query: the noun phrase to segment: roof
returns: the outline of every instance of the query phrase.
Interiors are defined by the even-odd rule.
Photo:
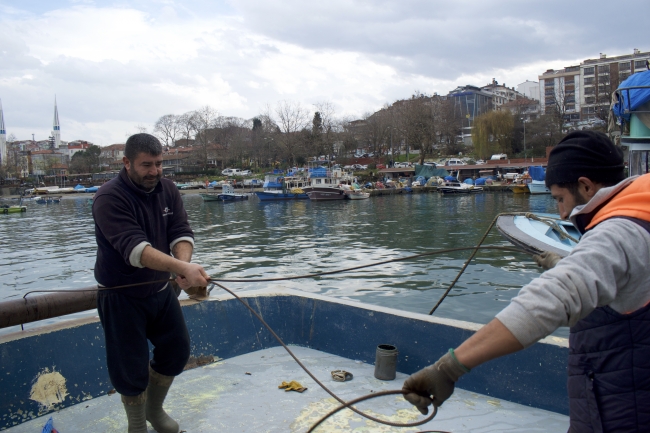
[[[390,168],[382,169],[378,170],[378,172],[383,173],[413,173],[415,172],[415,168],[411,167],[409,168]]]

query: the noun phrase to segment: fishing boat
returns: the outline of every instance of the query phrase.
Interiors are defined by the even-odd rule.
[[[545,251],[553,252],[563,257],[567,256],[577,244],[581,236],[580,232],[576,229],[570,221],[562,220],[558,214],[538,213],[527,213],[519,215],[507,215],[499,216],[496,223],[497,230],[510,242],[533,254],[539,254]]]
[[[319,419],[338,404],[291,358],[246,306],[229,294],[214,291],[207,301],[182,300],[181,305],[192,341],[191,356],[185,371],[175,380],[164,406],[184,431],[226,431],[305,432]],[[456,347],[482,325],[393,309],[288,289],[239,291],[244,302],[263,319],[320,381],[346,402],[361,395],[400,389],[407,375],[433,363],[451,347]],[[98,318],[94,316],[41,326],[0,336],[0,428],[10,433],[40,432],[51,416],[51,424],[60,432],[126,432],[126,421],[119,395],[113,389],[107,373],[104,337]],[[549,337],[518,353],[491,361],[461,378],[452,397],[439,408],[435,418],[416,429],[426,431],[538,431],[559,432],[568,430],[568,398],[566,392],[567,338]],[[13,326],[22,321],[44,319],[56,309],[44,307],[55,300],[55,294],[30,296],[0,304],[0,327]],[[361,408],[393,421],[403,423],[423,419],[419,412],[399,395],[372,399]],[[388,431],[385,426],[371,423],[346,409],[322,424],[314,431]],[[390,359],[395,365],[395,379],[377,377],[383,362],[376,356],[380,346],[395,346]],[[76,292],[75,301],[59,302],[58,307],[70,313],[73,303],[79,309],[95,308],[96,292]],[[282,382],[296,381],[308,390],[300,393],[278,389]],[[332,380],[337,369],[346,372],[343,383]]]
[[[345,190],[339,185],[353,183],[354,177],[349,173],[345,172],[339,168],[331,170],[326,167],[315,167],[308,168],[309,182],[303,189],[312,201],[321,201],[340,200],[345,198]]]
[[[345,192],[346,198],[350,199],[351,200],[358,200],[367,199],[371,196],[369,192],[365,192],[361,190],[356,189],[354,190],[349,190]]]
[[[236,193],[233,186],[229,184],[223,184],[221,193],[200,193],[200,194],[204,201],[233,201],[248,200],[248,194]]]
[[[296,200],[307,199],[309,198],[303,188],[309,184],[308,180],[299,176],[291,176],[267,175],[263,185],[264,191],[254,192],[261,201],[288,200]]]
[[[550,190],[546,187],[545,180],[545,169],[540,166],[530,166],[529,169],[529,173],[532,179],[528,186],[531,194],[550,194]]]
[[[482,187],[460,182],[454,181],[445,181],[444,183],[438,186],[437,190],[443,194],[462,194],[479,193],[484,191]]]
[[[60,203],[61,197],[62,196],[40,196],[35,199],[35,203],[42,204],[47,204]]]
[[[0,205],[0,213],[4,214],[23,213],[27,211],[27,207],[22,205]]]

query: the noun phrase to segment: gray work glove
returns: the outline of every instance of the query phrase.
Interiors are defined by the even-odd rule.
[[[207,287],[195,286],[193,286],[186,290],[185,291],[186,293],[190,299],[197,300],[204,300],[209,298],[209,296],[207,292]]]
[[[410,376],[404,383],[402,390],[408,393],[403,396],[407,401],[416,406],[423,415],[427,415],[428,411],[428,406],[433,403],[436,407],[441,405],[452,395],[455,386],[455,382],[464,374],[470,371],[456,360],[451,351],[440,358],[436,363],[417,372]]]
[[[552,252],[546,251],[538,255],[534,255],[533,258],[538,265],[539,266],[546,270],[548,270],[556,266],[556,265],[562,258],[561,256]]]

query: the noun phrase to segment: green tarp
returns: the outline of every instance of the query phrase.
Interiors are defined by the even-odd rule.
[[[428,179],[429,178],[435,176],[444,178],[444,177],[449,175],[449,172],[445,169],[435,168],[431,166],[423,165],[415,165],[415,177],[422,176]]]

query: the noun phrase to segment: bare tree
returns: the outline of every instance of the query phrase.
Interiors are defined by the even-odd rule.
[[[322,134],[322,141],[324,146],[329,154],[335,154],[334,143],[337,136],[342,130],[340,121],[335,117],[336,113],[333,104],[329,101],[324,101],[314,104],[321,118]]]
[[[188,143],[192,140],[197,132],[196,127],[197,123],[195,117],[196,119],[197,114],[194,110],[183,114],[177,117],[177,125],[179,132],[180,137],[184,139]]]
[[[168,114],[160,117],[156,122],[153,129],[154,133],[161,141],[165,146],[174,146],[176,139],[180,132],[180,125],[178,120],[179,116],[172,114]]]
[[[275,140],[279,146],[285,158],[294,165],[298,156],[304,156],[304,146],[302,146],[300,132],[307,127],[309,120],[308,111],[297,102],[285,101],[278,102],[275,111],[279,132],[275,136]]]
[[[207,166],[210,152],[210,147],[214,142],[214,130],[219,114],[215,109],[207,105],[195,111],[191,121],[193,124],[192,128],[196,132],[195,136],[196,144],[196,150],[197,158],[204,167]]]

